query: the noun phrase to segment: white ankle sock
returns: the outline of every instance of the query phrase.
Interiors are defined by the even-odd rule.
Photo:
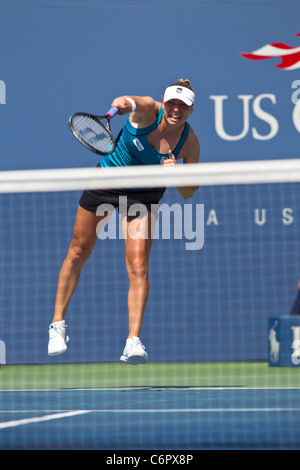
[[[57,321],[52,323],[51,325],[58,326],[65,326],[65,320],[61,320],[63,321]]]

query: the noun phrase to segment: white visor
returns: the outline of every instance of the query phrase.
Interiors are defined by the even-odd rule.
[[[164,102],[166,102],[173,99],[178,99],[182,101],[189,106],[193,105],[195,100],[195,96],[194,92],[189,89],[185,87],[179,86],[169,86],[165,91],[164,98]]]

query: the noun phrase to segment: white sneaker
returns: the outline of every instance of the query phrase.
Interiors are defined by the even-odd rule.
[[[134,337],[127,339],[125,348],[124,349],[122,356],[120,357],[120,361],[126,363],[133,365],[144,364],[147,362],[148,356],[147,352],[145,351],[145,347],[142,343],[140,339],[137,337]]]
[[[49,332],[48,355],[51,356],[55,356],[64,353],[67,349],[67,344],[70,338],[66,334],[66,325],[59,322],[55,322],[49,326]]]

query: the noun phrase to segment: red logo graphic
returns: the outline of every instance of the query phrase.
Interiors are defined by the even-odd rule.
[[[249,53],[239,53],[244,57],[253,60],[263,60],[278,57],[282,59],[281,63],[274,65],[277,67],[284,70],[294,70],[300,68],[300,46],[296,47],[292,47],[286,44],[282,43],[271,43],[273,44],[268,44],[256,50]],[[300,36],[300,33],[298,33],[294,36]]]

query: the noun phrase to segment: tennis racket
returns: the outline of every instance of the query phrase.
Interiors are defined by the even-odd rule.
[[[116,147],[116,143],[113,134],[111,130],[110,121],[118,112],[118,107],[112,107],[104,116],[97,116],[90,114],[78,112],[72,115],[69,120],[69,126],[74,136],[86,147],[90,150],[102,156],[112,153]]]

